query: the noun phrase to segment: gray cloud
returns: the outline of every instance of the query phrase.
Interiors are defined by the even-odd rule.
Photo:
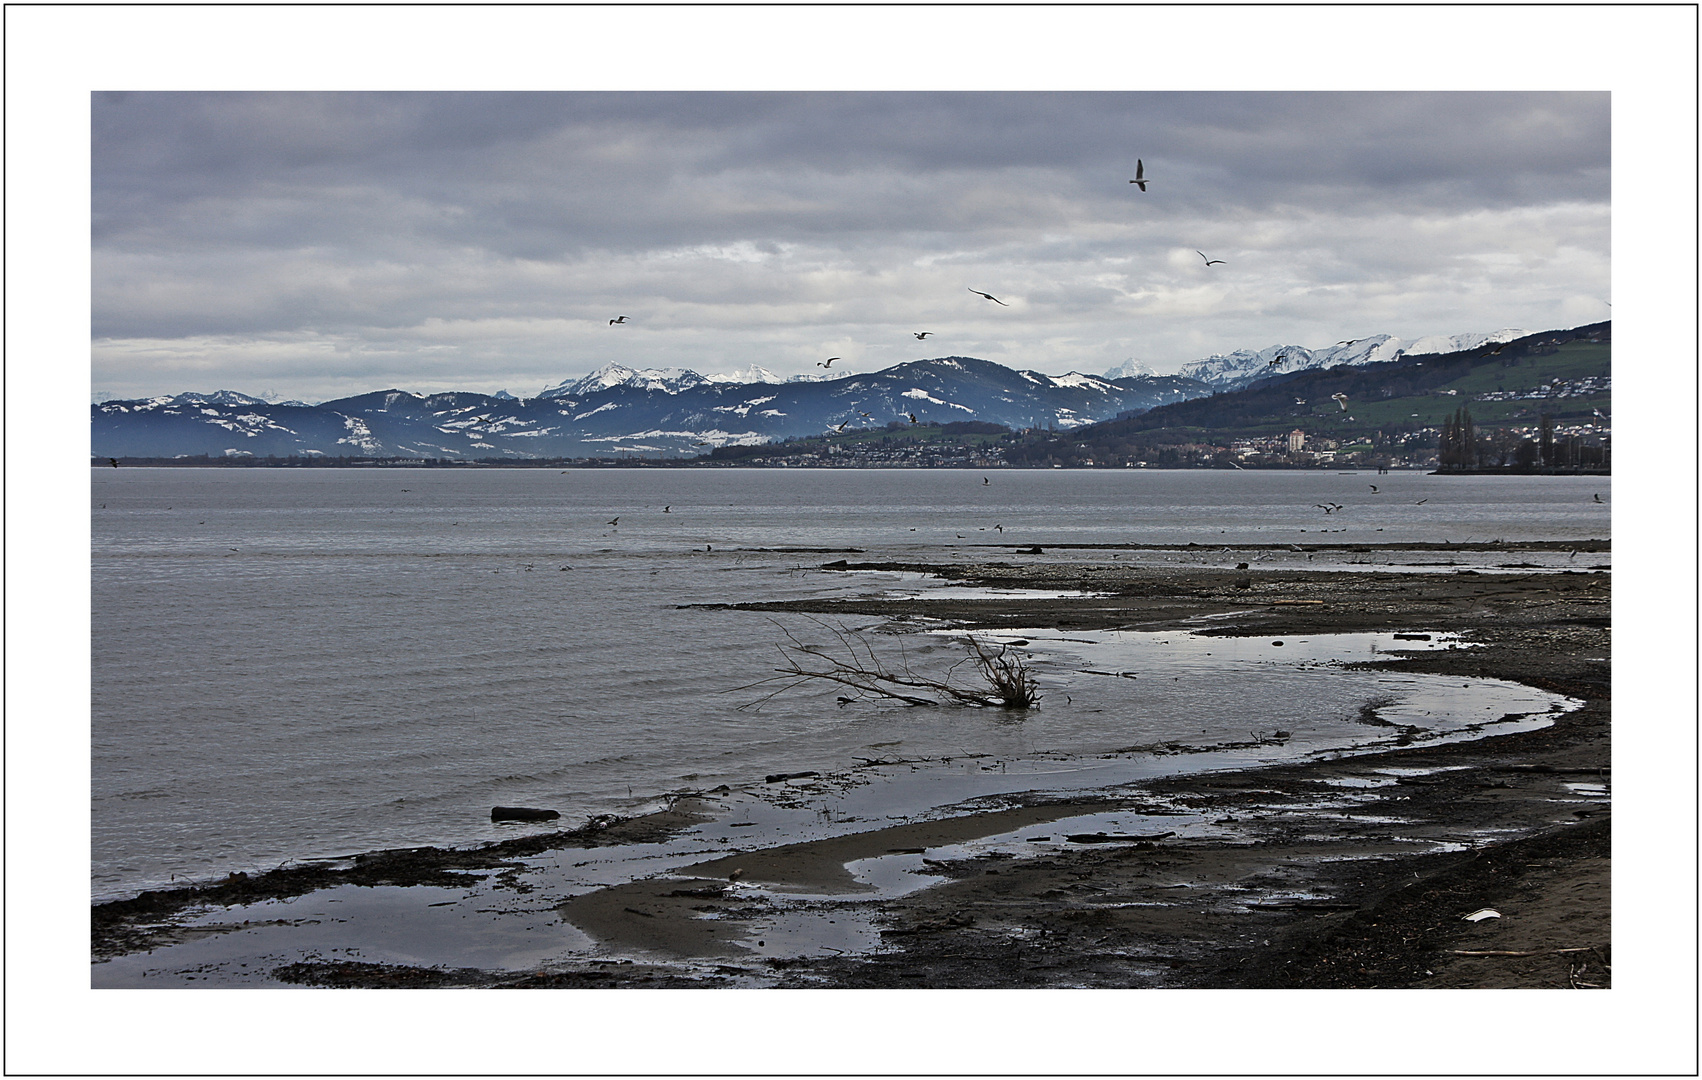
[[[608,361],[728,370],[758,363],[783,373],[809,371],[824,346],[859,354],[868,368],[918,356],[910,330],[934,328],[939,348],[1047,370],[1101,370],[1136,354],[1166,369],[1211,351],[1285,341],[1317,344],[1373,331],[1413,336],[1516,325],[1537,329],[1607,316],[1609,96],[1589,93],[313,94],[98,94],[93,103],[94,387],[123,395],[228,385],[276,387],[290,396],[317,397],[383,385],[530,391]],[[993,291],[1014,306],[994,311],[965,286]],[[1146,162],[1149,192],[1128,185],[1137,156]],[[1206,270],[1194,247],[1228,262]],[[633,315],[632,325],[609,330],[613,313]]]

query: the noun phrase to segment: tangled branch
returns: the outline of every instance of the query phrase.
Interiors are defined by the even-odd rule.
[[[1000,644],[995,652],[973,637],[967,640],[968,655],[951,666],[938,678],[913,671],[901,641],[899,664],[895,668],[878,656],[864,633],[812,619],[838,641],[838,649],[802,642],[784,625],[776,623],[789,642],[776,646],[784,661],[775,676],[735,689],[774,686],[772,692],[739,708],[758,707],[790,689],[820,680],[848,687],[855,696],[841,698],[841,705],[867,696],[899,701],[915,706],[958,706],[1030,708],[1040,700],[1038,685],[1023,656]],[[963,665],[971,663],[981,685],[965,685],[956,678]]]

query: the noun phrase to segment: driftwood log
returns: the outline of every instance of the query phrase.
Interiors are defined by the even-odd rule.
[[[495,806],[490,813],[492,822],[509,821],[541,821],[558,819],[561,815],[558,811],[547,809]]]

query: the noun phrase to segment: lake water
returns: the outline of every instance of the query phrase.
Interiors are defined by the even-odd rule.
[[[1392,694],[1391,719],[1459,728],[1506,703],[1466,685],[1456,693],[1419,677],[1340,670],[1392,643],[1372,636],[1271,650],[1269,644],[1109,635],[1030,643],[1045,699],[1019,722],[1000,710],[921,710],[836,702],[834,692],[803,688],[753,708],[789,630],[803,640],[832,640],[813,619],[682,606],[826,596],[916,594],[953,586],[912,575],[817,571],[829,559],[945,562],[1009,556],[974,544],[1197,543],[1201,552],[1119,553],[1119,559],[1228,566],[1249,556],[1211,548],[1230,543],[1567,540],[1609,537],[1610,492],[1606,478],[1435,477],[1419,474],[1176,471],[546,470],[309,470],[99,469],[93,471],[92,889],[97,901],[172,882],[387,847],[475,843],[514,833],[488,822],[492,804],[552,806],[570,826],[595,813],[641,813],[669,791],[759,783],[767,772],[844,769],[858,759],[988,755],[1014,763],[1176,740],[1207,744],[1280,728],[1293,733],[1285,753],[1352,745],[1370,730],[1350,719],[1368,696]],[[938,671],[964,655],[960,642],[941,635],[871,633],[877,649]],[[1410,569],[1438,571],[1526,561],[1563,569],[1608,558],[1460,553],[1395,559]],[[1357,556],[1265,554],[1263,566],[1348,567]],[[1113,552],[1064,552],[1043,557],[1109,559]],[[787,551],[783,548],[861,549],[862,554]]]

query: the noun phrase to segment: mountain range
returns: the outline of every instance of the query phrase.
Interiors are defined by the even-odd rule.
[[[92,407],[92,454],[96,457],[409,457],[460,460],[694,455],[719,446],[748,445],[853,428],[975,420],[1012,427],[1067,430],[1217,393],[1310,368],[1375,363],[1411,350],[1446,351],[1519,336],[1519,330],[1402,342],[1385,334],[1314,351],[1289,345],[1209,357],[1186,365],[1180,375],[1163,376],[1134,359],[1100,376],[1075,373],[1053,376],[959,355],[912,361],[871,373],[806,375],[784,380],[757,366],[737,375],[709,377],[683,369],[635,369],[615,364],[544,389],[535,397],[457,392],[420,395],[394,388],[320,403],[272,402],[230,390],[101,402]]]
[[[93,454],[98,457],[257,456],[336,456],[477,459],[697,454],[707,447],[747,445],[847,428],[976,420],[1014,427],[1072,427],[1209,393],[1206,383],[1174,376],[1111,379],[1075,373],[1055,377],[967,357],[943,357],[900,364],[882,371],[828,379],[740,383],[712,381],[692,371],[638,371],[615,364],[547,389],[534,399],[460,392],[421,395],[393,389],[310,405],[298,402],[275,404],[230,391],[101,403],[93,407]]]

